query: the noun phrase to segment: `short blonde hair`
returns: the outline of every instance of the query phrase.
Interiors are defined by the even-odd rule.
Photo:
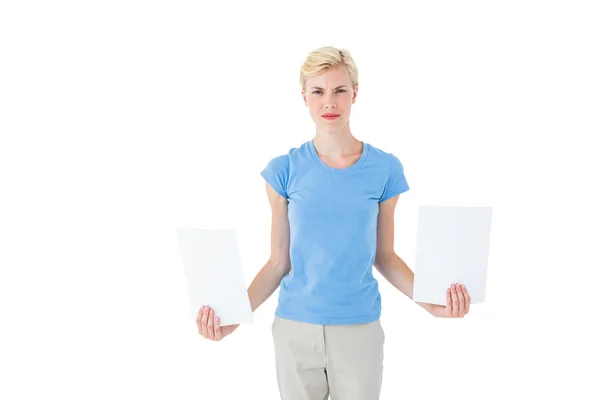
[[[314,50],[309,53],[300,69],[300,83],[303,90],[305,90],[306,81],[308,77],[318,75],[326,70],[340,66],[345,67],[348,72],[352,85],[352,91],[358,84],[358,70],[356,64],[349,51],[345,49],[340,49],[330,46],[326,46]]]

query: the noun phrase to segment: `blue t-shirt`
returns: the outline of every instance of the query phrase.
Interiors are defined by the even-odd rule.
[[[288,215],[290,230],[290,250],[291,272],[281,279],[278,304],[275,314],[280,317],[293,320],[323,325],[367,323],[379,319],[381,314],[381,299],[377,281],[373,276],[373,266],[376,253],[376,240],[378,203],[409,190],[402,163],[394,154],[385,152],[363,141],[363,151],[357,162],[346,168],[331,168],[320,159],[312,141],[308,140],[298,148],[291,148],[288,152],[271,159],[260,174],[279,194],[288,199]]]

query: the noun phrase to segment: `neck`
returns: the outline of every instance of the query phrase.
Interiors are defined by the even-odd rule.
[[[331,157],[344,156],[362,152],[362,143],[351,134],[349,124],[347,124],[339,130],[317,128],[315,136],[313,140],[314,145],[319,155]]]

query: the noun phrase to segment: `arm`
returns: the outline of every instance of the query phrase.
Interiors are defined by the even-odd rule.
[[[380,273],[395,287],[412,300],[413,298],[414,278],[414,274],[412,271],[400,257],[394,253],[388,255],[388,257],[376,261],[375,266]],[[433,304],[428,303],[416,302],[416,303],[430,313],[433,314]]]
[[[394,246],[394,217],[395,209],[399,196],[398,195],[380,203],[377,226],[377,245],[376,256],[374,265],[381,275],[400,291],[412,300],[413,299],[414,277],[414,273],[399,256],[395,253]],[[416,302],[417,304],[433,315],[433,304]]]
[[[271,255],[269,259],[256,276],[247,290],[252,313],[263,303],[267,300],[279,285],[282,278],[290,271],[289,248],[289,224],[287,216],[287,199],[277,193],[267,184],[267,192],[272,211],[271,246]],[[214,314],[210,307],[202,307],[198,314],[197,321],[199,333],[207,339],[219,341],[236,330],[240,325],[234,324],[221,327],[219,320]]]
[[[414,287],[414,275],[412,271],[394,251],[394,211],[398,199],[398,195],[379,203],[379,209],[377,231],[377,245],[376,256],[374,265],[379,272],[395,287],[412,300]],[[419,302],[417,304],[434,316],[448,318],[461,318],[469,312],[470,304],[470,296],[464,285],[453,284],[446,292],[446,306],[442,305]]]
[[[248,292],[252,313],[270,297],[280,284],[281,279],[291,271],[291,264],[289,256],[290,235],[289,231],[288,210],[288,200],[279,194],[266,182],[266,189],[272,213],[271,234],[271,254],[269,259],[256,276],[249,287]]]

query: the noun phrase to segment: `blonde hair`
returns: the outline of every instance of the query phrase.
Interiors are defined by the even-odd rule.
[[[356,64],[349,51],[345,49],[340,49],[330,46],[326,46],[314,50],[309,53],[300,69],[300,85],[304,91],[306,83],[308,77],[318,75],[326,70],[340,66],[345,67],[348,72],[352,85],[352,91],[358,84],[358,70]]]

